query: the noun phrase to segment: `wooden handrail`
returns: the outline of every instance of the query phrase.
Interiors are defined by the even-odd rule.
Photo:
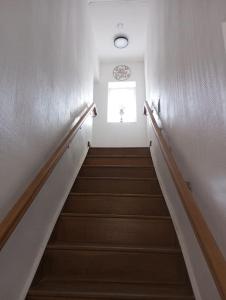
[[[69,146],[71,142],[82,125],[89,116],[92,111],[94,116],[97,116],[96,107],[93,102],[89,107],[82,111],[78,117],[77,116],[71,128],[66,135],[55,151],[41,168],[35,177],[28,186],[24,192],[19,198],[3,220],[0,224],[0,250],[2,248],[26,212],[40,190],[43,186],[54,169],[56,165],[63,155]]]
[[[150,107],[147,101],[145,101],[145,107],[144,111],[147,116],[147,113],[150,117],[154,131],[158,141],[165,160],[167,164],[172,177],[185,209],[192,225],[195,234],[202,250],[212,275],[215,282],[220,295],[222,299],[226,300],[226,261],[213,236],[200,210],[197,205],[193,195],[189,189],[186,183],[183,178],[182,174],[179,169],[168,145],[162,133],[160,128],[158,126],[154,116],[153,111]]]

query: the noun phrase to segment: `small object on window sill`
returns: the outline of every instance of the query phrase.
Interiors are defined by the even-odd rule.
[[[125,113],[125,108],[121,108],[119,114],[120,112],[120,122],[123,123],[123,116]]]

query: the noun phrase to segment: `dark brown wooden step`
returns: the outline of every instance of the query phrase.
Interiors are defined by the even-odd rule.
[[[151,166],[147,167],[133,166],[107,166],[102,165],[104,166],[83,166],[80,171],[79,173],[79,177],[112,177],[143,178],[151,178],[156,177],[155,169]]]
[[[178,247],[178,243],[174,228],[171,219],[168,217],[126,216],[110,215],[91,215],[61,214],[61,215],[56,225],[50,241],[52,243],[67,243],[71,244],[78,243],[112,244],[118,245],[137,246],[150,246],[169,247]]]
[[[54,229],[29,293],[27,300],[147,300],[194,300],[185,265],[173,225],[171,220],[154,170],[149,148],[91,148]]]
[[[75,194],[71,193],[68,198],[64,207],[64,212],[75,213],[92,213],[115,214],[131,214],[157,216],[164,216],[169,215],[169,213],[164,200],[163,196],[139,195],[135,195],[107,194]]]
[[[111,282],[85,281],[60,281],[56,279],[54,280],[43,280],[36,286],[32,287],[27,300],[66,300],[91,300],[100,300],[98,299],[107,300],[194,300],[190,287],[186,285],[168,285],[166,286],[150,284],[135,284]]]
[[[153,163],[151,157],[152,156],[136,155],[129,155],[125,156],[117,155],[112,156],[114,155],[109,156],[109,155],[104,156],[92,155],[88,155],[85,160],[84,162],[84,166],[91,165],[97,165],[99,166],[104,165],[129,166],[127,165],[134,166],[152,166],[153,168]]]
[[[178,284],[187,284],[188,280],[187,273],[182,255],[180,251],[170,249],[166,252],[165,247],[163,250],[154,248],[144,252],[131,251],[92,249],[88,250],[71,248],[70,246],[67,248],[61,248],[56,246],[56,247],[47,248],[44,255],[39,277],[42,278],[60,278],[63,280],[69,279],[94,281],[96,280],[106,282],[110,281],[126,283],[127,282],[133,283]]]
[[[150,156],[150,150],[147,146],[147,148],[142,148],[137,147],[139,148],[90,148],[88,152],[88,156],[91,155],[99,156],[106,155],[110,156],[111,155],[121,155],[125,156],[132,155],[143,155]]]
[[[132,194],[142,194],[161,195],[161,190],[157,179],[137,178],[113,178],[115,177],[110,178],[100,177],[96,178],[92,177],[78,177],[75,182],[74,186],[72,188],[72,192],[85,193],[85,192],[90,193],[103,193]]]

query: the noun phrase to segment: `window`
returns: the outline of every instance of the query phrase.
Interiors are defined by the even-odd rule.
[[[108,85],[108,108],[107,121],[110,122],[116,123],[121,122],[129,123],[130,122],[136,122],[136,82],[128,81],[126,82],[109,82]]]

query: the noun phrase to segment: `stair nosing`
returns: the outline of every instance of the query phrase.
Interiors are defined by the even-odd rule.
[[[82,167],[89,168],[97,168],[95,167],[100,168],[100,167],[103,168],[134,168],[139,169],[137,168],[146,169],[155,169],[154,166],[149,165],[151,166],[134,165],[104,165],[98,164],[100,165],[94,164],[96,165],[89,165],[85,164],[81,167],[84,168]]]
[[[71,292],[65,291],[61,292],[57,291],[49,291],[43,290],[39,291],[36,289],[31,289],[31,290],[28,295],[31,296],[38,296],[43,297],[41,296],[62,297],[78,297],[81,299],[97,299],[97,297],[100,299],[106,299],[106,297],[111,300],[116,299],[128,299],[128,300],[132,299],[136,299],[137,300],[137,296],[138,297],[145,300],[145,299],[149,300],[153,299],[154,300],[162,299],[183,300],[195,300],[194,296],[190,295],[172,295],[162,294],[162,295],[158,293],[148,294],[149,293],[143,294],[139,293],[135,294],[125,293],[115,293],[113,294],[109,292],[109,293],[103,292],[105,293],[97,292],[75,292],[69,291]]]
[[[104,280],[106,279],[81,279],[75,278],[77,279],[72,278],[74,279],[70,279],[70,281],[81,283],[95,283],[114,284],[119,284],[123,285],[127,284],[128,285],[133,284],[142,285],[151,284],[155,286],[162,286],[166,287],[171,288],[175,286],[182,286],[187,287],[188,285],[183,283],[177,282],[168,282],[160,281],[162,282],[156,281],[132,281],[119,281],[110,279]],[[47,279],[45,277],[40,280],[42,281],[54,281],[62,280],[62,278],[60,277],[51,277]],[[69,279],[65,280],[68,281],[68,280]],[[64,282],[66,281],[64,280],[63,280]]]
[[[86,176],[82,177],[84,176],[77,176],[76,180],[83,179],[84,181],[84,179],[89,180],[118,180],[123,181],[121,180],[127,181],[125,180],[130,181],[157,181],[158,183],[158,179],[155,177],[145,178],[141,177],[143,178],[135,177],[104,177],[98,176],[92,177]],[[76,185],[76,181],[75,180],[75,183]]]
[[[79,278],[73,279],[75,278],[68,280],[69,278],[68,276],[67,280],[63,280],[64,282],[67,281],[71,281],[79,283],[98,283],[111,284],[115,284],[126,285],[124,284],[131,285],[135,284],[138,285],[146,285],[150,284],[154,286],[162,286],[170,288],[178,286],[188,287],[188,284],[183,283],[179,282],[168,282],[160,281],[162,282],[150,280],[146,281],[137,281],[133,280],[127,281],[119,281],[110,279],[104,280],[106,279],[77,279]],[[60,277],[52,277],[47,280],[45,279],[47,278],[42,278],[41,281],[55,281],[62,280],[62,278]]]
[[[154,215],[152,216],[146,215],[120,214],[111,214],[95,213],[97,214],[89,213],[74,213],[62,212],[59,217],[68,218],[98,218],[117,219],[136,219],[157,221],[161,220],[165,221],[169,221],[172,222],[171,218],[168,214],[167,216],[163,215],[156,216]]]
[[[60,250],[65,251],[79,251],[84,250],[82,251],[99,252],[118,252],[123,253],[121,252],[132,253],[160,253],[164,254],[181,255],[182,253],[181,249],[180,248],[172,247],[154,247],[123,245],[98,244],[94,244],[94,243],[87,244],[83,243],[83,244],[64,243],[56,242],[57,243],[48,244],[46,248],[46,250],[51,251],[56,251]]]
[[[60,291],[52,290],[54,291],[42,290],[37,290],[39,289],[33,287],[29,292],[28,296],[38,296],[43,297],[41,296],[62,297],[79,297],[79,299],[88,299],[86,298],[93,299],[123,299],[127,300],[125,299],[131,300],[129,299],[137,300],[138,298],[150,300],[164,299],[181,300],[181,299],[186,300],[195,300],[194,296],[191,294],[168,295],[167,293],[162,294],[158,293],[137,293],[135,294],[123,292],[118,293],[97,292],[89,292],[83,291],[85,292],[67,291]],[[137,285],[139,283],[132,283],[130,284],[135,284]],[[146,283],[146,285],[150,284],[152,283]],[[179,284],[176,286],[180,286]]]
[[[86,192],[70,192],[68,196],[102,196],[120,197],[135,197],[152,198],[162,198],[164,201],[164,196],[161,194],[139,194],[131,193],[133,194],[125,193],[110,193]]]
[[[151,155],[148,154],[144,155],[130,155],[126,154],[118,155],[114,155],[108,154],[104,155],[100,154],[102,155],[93,155],[88,153],[86,158],[147,158],[151,160],[152,161]]]
[[[135,147],[137,146],[127,147],[129,146],[125,147],[121,146],[117,147],[109,146],[111,147],[100,146],[96,146],[98,147],[92,147],[88,148],[92,151],[93,150],[101,150],[106,149],[117,150],[121,149],[125,150],[123,149],[130,150],[139,149],[139,150],[143,149],[144,150],[148,150],[149,148],[148,146],[144,147],[146,146],[141,146]]]

